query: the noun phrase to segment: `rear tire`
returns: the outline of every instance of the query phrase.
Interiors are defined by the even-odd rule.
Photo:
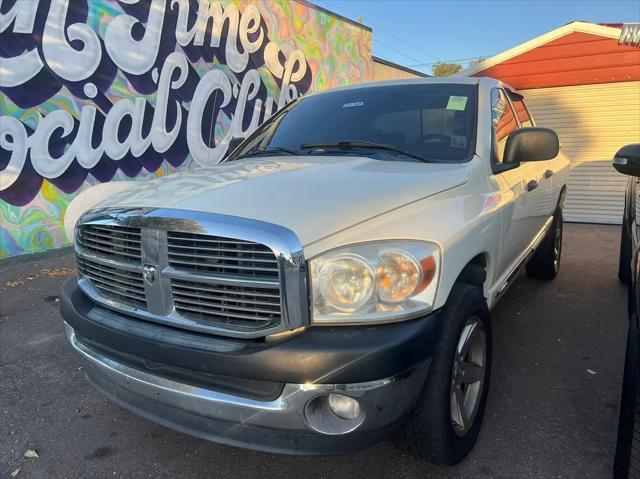
[[[563,228],[563,218],[562,209],[558,206],[554,214],[554,218],[550,228],[533,256],[526,265],[526,271],[528,276],[532,278],[551,280],[555,278],[559,273],[562,250]]]
[[[492,333],[489,314],[485,299],[479,289],[471,285],[456,283],[440,316],[441,323],[439,337],[422,393],[404,431],[404,440],[412,454],[436,464],[455,464],[463,460],[475,445],[481,426],[487,399],[491,372],[492,346]]]

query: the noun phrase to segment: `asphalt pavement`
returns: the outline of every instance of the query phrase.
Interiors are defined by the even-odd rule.
[[[103,398],[85,378],[65,340],[57,296],[63,279],[72,273],[73,261],[67,252],[26,260],[0,261],[0,477],[37,478],[318,478],[610,478],[616,432],[626,332],[626,290],[616,281],[619,227],[586,225],[567,225],[560,277],[551,282],[533,281],[522,275],[492,313],[495,339],[494,368],[484,425],[476,448],[462,464],[453,468],[434,467],[408,456],[389,440],[360,453],[326,457],[294,457],[260,453],[214,444],[184,435],[142,419]],[[26,451],[35,451],[38,457],[23,457]]]

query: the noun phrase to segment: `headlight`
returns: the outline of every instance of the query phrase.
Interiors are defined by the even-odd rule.
[[[440,265],[440,249],[435,243],[405,240],[367,243],[341,248],[312,259],[310,265],[313,322],[324,324],[382,323],[406,319],[431,310],[434,302]]]
[[[319,286],[321,294],[327,304],[334,309],[345,312],[349,312],[357,310],[368,303],[374,294],[376,277],[372,268],[364,258],[351,254],[345,254],[334,258],[323,265],[319,272]]]

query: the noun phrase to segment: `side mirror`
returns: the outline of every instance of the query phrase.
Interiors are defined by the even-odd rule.
[[[229,142],[227,150],[225,154],[224,159],[226,159],[245,139],[246,138],[240,137],[233,137]]]
[[[616,153],[612,163],[613,167],[619,172],[626,175],[635,176],[640,176],[640,144],[631,144],[623,147]]]
[[[513,163],[518,164],[522,162],[541,161],[551,160],[558,155],[560,146],[558,137],[555,131],[547,128],[532,127],[518,129],[511,133],[507,140],[504,153],[504,163]]]

